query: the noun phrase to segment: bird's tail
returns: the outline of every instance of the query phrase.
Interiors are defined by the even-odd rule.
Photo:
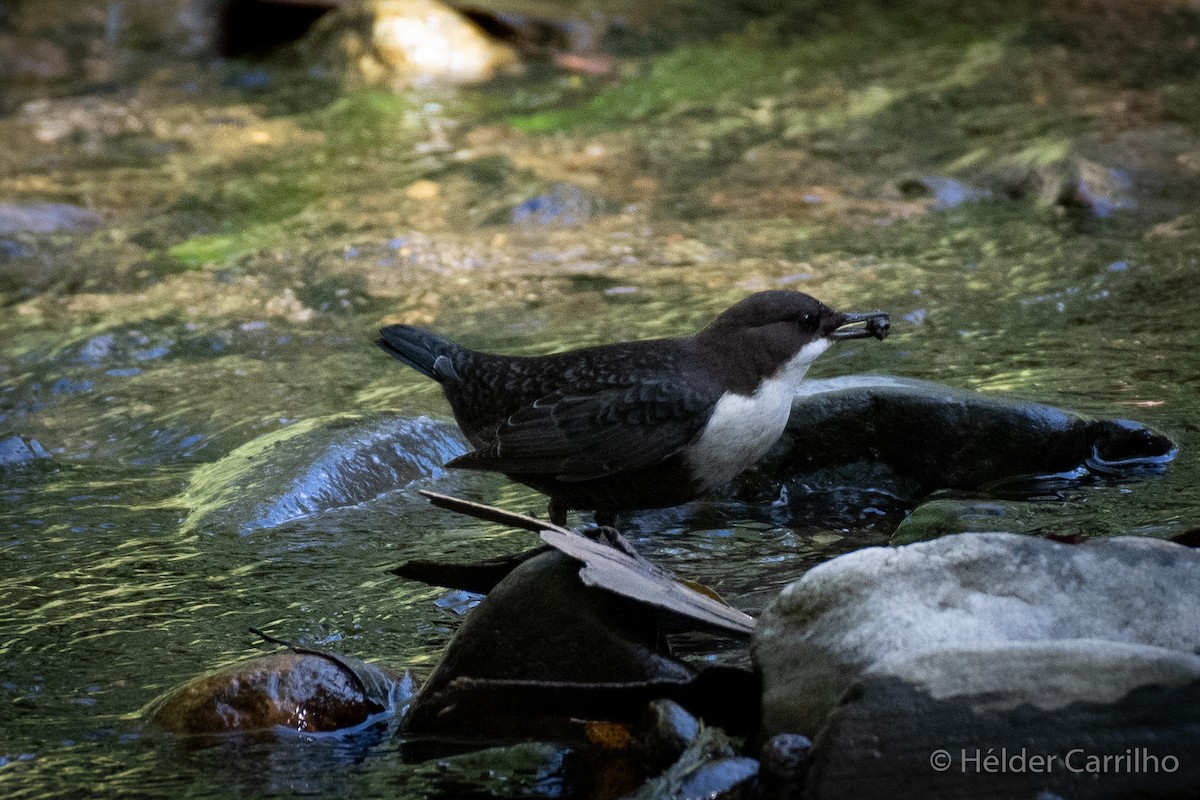
[[[440,382],[444,382],[448,379],[457,379],[454,364],[456,355],[463,352],[465,348],[429,332],[406,325],[391,325],[381,329],[377,344],[385,351],[401,362]]]

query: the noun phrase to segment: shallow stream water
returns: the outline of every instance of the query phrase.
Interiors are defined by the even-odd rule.
[[[498,478],[438,473],[364,504],[245,533],[231,523],[189,526],[179,498],[196,467],[294,422],[357,409],[449,418],[436,386],[385,357],[371,342],[380,323],[415,321],[480,349],[533,354],[599,342],[690,332],[748,291],[780,286],[807,291],[839,309],[892,313],[890,339],[842,343],[816,363],[812,376],[887,372],[1145,422],[1178,439],[1179,455],[1161,476],[1031,488],[1030,501],[1067,505],[1069,533],[1171,536],[1200,524],[1200,301],[1196,204],[1185,199],[1200,167],[1200,143],[1189,121],[1113,119],[1087,105],[1121,94],[1109,84],[1048,85],[1055,117],[1040,100],[1011,100],[983,70],[954,87],[897,89],[896,63],[920,76],[930,60],[974,68],[980,42],[1013,43],[1005,26],[983,27],[973,41],[900,48],[838,79],[839,61],[817,43],[795,57],[834,63],[815,77],[783,76],[779,87],[716,88],[687,107],[543,133],[539,91],[567,104],[576,85],[567,80],[396,99],[368,92],[306,107],[222,75],[156,74],[152,81],[19,107],[0,121],[4,201],[62,201],[94,209],[101,219],[87,230],[0,234],[5,309],[0,318],[0,518],[0,794],[6,797],[418,796],[466,791],[434,769],[406,763],[399,740],[179,741],[145,728],[140,710],[161,692],[206,671],[267,650],[246,628],[427,674],[462,617],[458,597],[391,577],[386,570],[409,558],[480,559],[532,547],[532,537],[432,510],[415,493],[425,486],[521,510],[541,509],[540,497]],[[809,567],[854,548],[885,544],[895,522],[852,508],[836,523],[794,518],[776,508],[700,502],[625,520],[630,537],[646,556],[711,587],[751,614]],[[1116,212],[1070,211],[1032,199],[992,199],[935,208],[886,189],[901,177],[962,164],[961,142],[908,145],[941,121],[955,96],[974,110],[1024,103],[1044,124],[976,131],[976,148],[1019,151],[1055,136],[1102,155],[1135,187]],[[481,795],[553,795],[564,790],[551,762],[532,759],[529,770],[467,781]],[[690,659],[745,658],[699,635],[679,642]],[[811,130],[755,121],[773,105],[812,115]],[[560,213],[542,223],[512,212],[533,197]],[[1059,75],[1019,47],[1019,77]],[[641,84],[654,88],[683,68],[667,57]],[[896,134],[905,113],[917,132]],[[661,141],[679,137],[674,161]]]

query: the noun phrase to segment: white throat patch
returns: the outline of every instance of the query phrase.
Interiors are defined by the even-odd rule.
[[[771,377],[762,382],[755,393],[749,396],[727,393],[718,402],[707,424],[697,439],[685,452],[685,461],[691,474],[704,491],[719,488],[760,459],[778,440],[786,426],[793,398],[810,365],[833,343],[824,337],[809,343]]]

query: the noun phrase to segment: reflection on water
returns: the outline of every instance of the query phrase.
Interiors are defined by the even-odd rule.
[[[544,511],[544,498],[500,478],[421,469],[406,488],[280,525],[240,528],[236,515],[189,522],[181,496],[199,468],[304,421],[352,411],[449,418],[437,387],[374,349],[374,331],[382,322],[420,322],[473,347],[529,354],[608,341],[688,333],[749,291],[781,286],[810,292],[838,308],[891,311],[894,332],[885,343],[844,342],[814,365],[813,376],[886,372],[1144,422],[1177,438],[1181,454],[1165,473],[1009,488],[1004,497],[1059,504],[1070,532],[1172,535],[1200,524],[1200,375],[1195,234],[1122,208],[1109,219],[1081,219],[1029,202],[978,200],[928,213],[871,186],[926,164],[896,141],[887,175],[847,176],[848,164],[887,160],[868,145],[889,130],[853,127],[925,112],[893,85],[848,89],[826,75],[807,112],[795,94],[708,108],[688,100],[636,147],[605,128],[531,140],[494,120],[497,97],[351,98],[294,116],[269,113],[206,84],[153,88],[131,105],[110,94],[0,121],[1,183],[104,205],[103,230],[51,237],[0,233],[0,642],[0,796],[386,796],[466,793],[553,794],[563,788],[539,766],[507,783],[447,783],[409,763],[391,738],[182,741],[144,729],[139,710],[163,691],[205,671],[264,652],[250,625],[289,640],[427,674],[462,619],[444,593],[387,574],[406,558],[474,561],[529,548],[535,538],[428,508],[416,488],[460,493],[521,511]],[[887,497],[861,492],[830,498],[793,493],[773,504],[702,503],[633,515],[624,524],[642,553],[754,613],[807,568],[854,549],[885,544],[899,517]],[[601,188],[571,191],[597,215],[562,227],[512,224],[512,209],[554,193],[562,174],[592,176]],[[945,126],[959,136],[1044,136],[1014,118]],[[744,649],[691,635],[678,642],[688,658],[744,661]],[[50,126],[72,130],[97,117],[121,116],[119,133],[36,138]],[[928,102],[936,115],[964,100],[959,73]],[[870,84],[905,68],[900,55],[853,80]],[[792,194],[778,190],[777,159],[790,159]],[[929,56],[957,64],[957,41]],[[1171,163],[1183,173],[1196,155],[1184,153]],[[143,158],[156,135],[171,145]],[[798,93],[810,74],[787,76]]]

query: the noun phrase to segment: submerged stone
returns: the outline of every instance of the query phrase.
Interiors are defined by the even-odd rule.
[[[303,421],[250,441],[218,461],[198,468],[178,502],[190,510],[185,526],[190,529],[202,526],[234,527],[244,533],[330,510],[365,502],[417,480],[442,475],[444,463],[467,450],[454,426],[423,417],[409,418],[383,414],[344,414]]]
[[[414,694],[412,678],[347,657],[306,651],[273,654],[242,662],[184,684],[153,703],[148,712],[149,721],[159,728],[180,734],[220,734],[284,729],[302,733],[325,733],[355,728],[391,717]]]
[[[0,236],[19,233],[40,234],[63,233],[81,233],[91,231],[103,224],[103,218],[95,212],[79,206],[61,203],[42,202],[23,204],[0,203]]]
[[[1067,545],[1019,535],[968,533],[897,548],[870,548],[851,553],[816,567],[784,590],[762,616],[751,648],[764,677],[763,720],[765,734],[792,732],[816,735],[842,695],[859,677],[886,660],[945,650],[989,650],[999,662],[1007,644],[1086,641],[1091,660],[1116,660],[1131,645],[1163,649],[1191,657],[1200,636],[1200,552],[1172,543],[1137,537],[1117,537]],[[1012,680],[990,692],[997,699],[1033,700],[1030,687],[1049,685],[1046,673],[1027,678],[1021,655],[1015,649],[1009,661]],[[968,686],[969,675],[947,670],[946,685]],[[1082,687],[1079,696],[1096,699],[1102,690]]]
[[[0,441],[0,468],[22,464],[32,461],[51,457],[50,453],[35,439],[15,435]]]
[[[900,545],[934,539],[944,535],[968,532],[1004,532],[1018,534],[1035,534],[1044,530],[1053,530],[1056,536],[1064,535],[1061,523],[1065,509],[1061,503],[1046,503],[988,500],[933,499],[918,505],[894,531],[889,544]]]
[[[606,202],[593,196],[580,187],[569,183],[556,183],[550,188],[549,192],[531,197],[513,209],[511,216],[511,224],[525,226],[553,226],[566,227],[580,225],[586,223],[606,210]]]

